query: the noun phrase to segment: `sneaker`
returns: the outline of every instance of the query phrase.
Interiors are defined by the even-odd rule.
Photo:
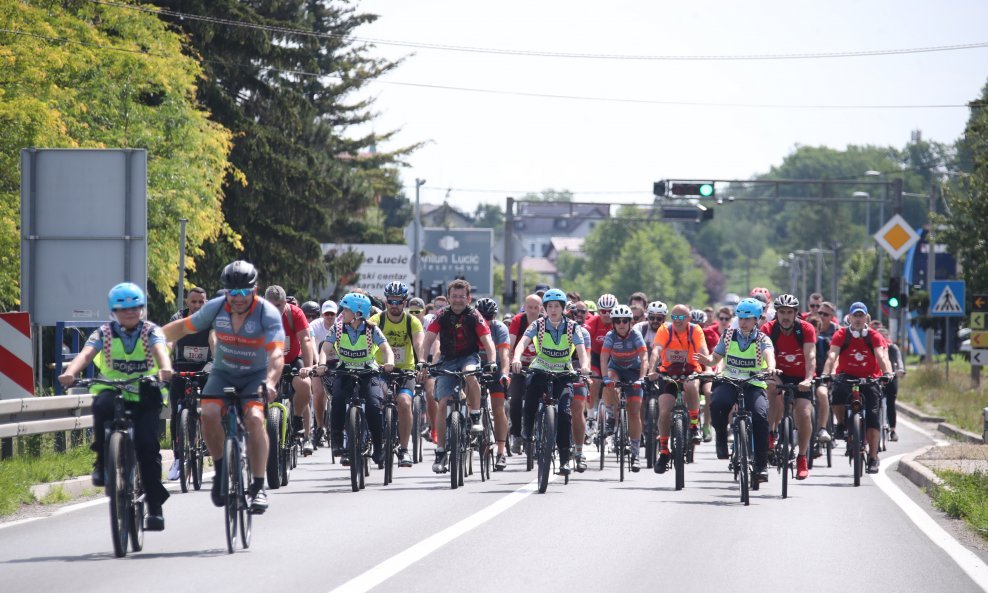
[[[770,452],[774,450],[777,438],[776,432],[770,430],[769,436],[769,440],[768,449]]]
[[[846,440],[845,429],[843,425],[835,425],[832,439],[836,440]]]
[[[558,475],[566,476],[570,475],[572,471],[571,463],[570,459],[565,461],[561,461],[558,471]]]
[[[377,465],[379,469],[383,468],[384,458],[385,458],[383,448],[379,445],[374,445],[372,450],[371,459],[373,463]]]
[[[826,443],[831,442],[832,438],[825,428],[819,428],[817,435],[817,441],[821,443]]]
[[[312,454],[314,450],[314,447],[312,441],[308,439],[306,439],[303,444],[302,448],[302,452],[303,456],[308,456]]]
[[[255,491],[254,487],[252,485],[250,489],[251,495],[251,500],[250,513],[256,515],[263,514],[268,508],[268,502],[265,489],[262,487]]]
[[[801,455],[797,457],[797,461],[796,466],[797,466],[796,477],[797,480],[803,480],[807,478],[809,474],[808,464],[807,459],[805,455]],[[786,471],[785,469],[782,471]]]
[[[436,473],[442,473],[446,463],[446,455],[445,451],[436,451],[436,455],[434,463],[431,469]]]
[[[176,458],[173,462],[168,471],[167,476],[168,480],[173,481],[179,479],[180,475],[180,460]]]
[[[325,429],[322,427],[315,427],[313,434],[313,446],[316,448],[323,446],[324,442],[325,434]]]
[[[413,463],[411,456],[406,447],[399,448],[398,455],[399,458],[398,463],[399,467],[407,468],[408,467],[412,467]]]
[[[91,476],[93,486],[98,487],[105,487],[105,473],[103,464],[101,460],[97,459],[94,463],[93,470]]]
[[[722,460],[728,459],[730,456],[726,435],[722,439],[719,432],[716,441],[715,449],[716,448],[717,459]]]
[[[711,442],[713,438],[711,426],[707,425],[702,427],[702,440],[705,444]]]
[[[214,476],[210,494],[212,502],[216,507],[224,507],[224,501],[220,491],[220,470],[218,470]]]
[[[695,425],[690,427],[690,435],[693,445],[700,444],[702,439],[699,427]]]
[[[876,456],[875,458],[869,458],[867,465],[866,473],[871,474],[875,474],[879,473],[879,468],[880,464],[879,460]]]
[[[671,456],[668,451],[662,451],[657,460],[653,466],[654,473],[661,474],[665,473]]]
[[[513,455],[520,455],[522,452],[522,447],[523,439],[520,437],[512,437],[512,441],[510,449]]]
[[[506,467],[507,464],[505,454],[499,454],[496,458],[493,469],[496,471],[503,471]]]
[[[341,466],[345,467],[349,467],[351,464],[350,456],[348,451],[344,451],[339,455]]]
[[[480,412],[470,412],[471,426],[471,435],[479,435],[483,433],[483,426],[481,422],[481,416]]]
[[[579,455],[575,457],[575,469],[578,473],[582,473],[586,471],[587,465],[586,459],[583,455]]]
[[[144,527],[146,531],[164,531],[164,522],[162,508],[161,504],[153,504],[149,503],[148,508],[148,515],[146,518]]]
[[[640,464],[638,456],[632,456],[630,462],[630,470],[635,473],[640,472]]]
[[[754,471],[753,476],[755,483],[768,483],[768,472],[766,466],[756,466]]]
[[[891,428],[888,438],[889,441],[896,442],[898,441],[898,436],[895,430]]]

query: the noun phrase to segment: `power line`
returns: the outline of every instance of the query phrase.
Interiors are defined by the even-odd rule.
[[[852,109],[925,109],[968,108],[968,104],[928,104],[894,105],[870,104],[872,105],[852,104],[827,105],[823,104],[774,104],[707,102],[673,101],[572,95],[467,87],[398,81],[376,80],[367,80],[366,84],[378,84],[418,88],[510,96],[630,104],[715,108],[792,109],[825,109],[829,110]],[[6,33],[27,36],[48,41],[73,44],[100,49],[168,58],[173,56],[148,50],[130,49],[43,35],[10,29],[0,28],[0,33]],[[252,70],[260,70],[307,77],[327,77],[342,80],[338,74],[320,73],[259,65],[245,64],[205,58],[201,58],[201,62]]]
[[[87,0],[92,3],[178,18],[231,26],[249,28],[284,34],[408,48],[483,54],[570,59],[588,59],[618,61],[769,61],[869,57],[980,49],[988,47],[988,42],[890,49],[810,53],[717,55],[651,55],[562,52],[466,46],[360,37],[328,33],[321,33],[295,28],[268,25],[179,12],[160,8],[154,9],[104,0]]]

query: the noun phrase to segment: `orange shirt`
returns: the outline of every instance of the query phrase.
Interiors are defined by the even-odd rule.
[[[690,323],[687,332],[680,333],[672,329],[672,323],[664,323],[657,331],[652,345],[662,346],[660,371],[675,374],[690,371],[697,366],[692,357],[696,352],[702,352],[705,345],[705,339],[702,330],[698,324]]]

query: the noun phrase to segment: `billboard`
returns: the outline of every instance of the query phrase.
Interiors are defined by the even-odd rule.
[[[359,277],[358,282],[349,286],[362,288],[372,295],[381,296],[386,285],[393,281],[400,281],[411,287],[415,278],[411,271],[411,251],[406,244],[322,244],[323,255],[328,254],[332,251],[345,252],[351,249],[363,254],[363,261],[357,271]],[[332,286],[328,292],[332,292]]]
[[[421,286],[429,287],[440,282],[444,287],[449,281],[462,276],[470,283],[474,295],[492,295],[493,289],[492,267],[493,247],[493,230],[488,228],[478,229],[456,228],[424,228],[423,254],[421,258]]]

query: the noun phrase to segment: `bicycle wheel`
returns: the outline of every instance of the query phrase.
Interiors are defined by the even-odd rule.
[[[238,519],[241,542],[242,549],[248,549],[251,541],[252,525],[252,514],[250,511],[250,502],[247,495],[247,489],[252,480],[249,458],[246,453],[246,444],[242,441],[238,443],[238,449],[240,453],[240,468],[237,491],[238,511]]]
[[[792,432],[792,420],[791,416],[784,416],[780,422],[778,466],[781,473],[782,495],[783,499],[787,498],[788,490],[788,480],[791,469],[791,462],[792,444],[791,440]]]
[[[830,441],[826,443],[826,454],[827,466],[828,468],[832,467],[832,456],[834,444],[834,436],[835,431],[833,418],[831,413],[831,418],[828,418],[827,425],[827,429],[831,437]]]
[[[130,466],[134,468],[131,474],[132,480],[128,487],[131,502],[129,506],[131,511],[129,530],[129,538],[132,551],[137,552],[142,551],[144,540],[144,525],[147,507],[143,485],[136,461],[136,452],[131,448],[128,454],[131,460]]]
[[[750,500],[749,484],[750,477],[748,428],[746,421],[742,418],[738,423],[737,435],[735,435],[736,451],[735,468],[739,476],[740,494],[741,502],[748,507]]]
[[[657,453],[657,434],[656,434],[658,414],[658,400],[654,397],[649,397],[644,416],[645,427],[644,425],[643,437],[645,441],[646,468],[652,468],[656,459]]]
[[[617,447],[618,453],[618,466],[621,468],[619,481],[624,482],[624,463],[628,456],[628,452],[625,441],[628,439],[628,410],[622,409],[619,415],[617,430],[617,438],[614,439],[614,443]]]
[[[606,453],[606,420],[607,408],[602,398],[598,404],[598,410],[596,426],[597,434],[597,441],[599,456],[599,468],[601,471],[604,469]]]
[[[111,527],[111,531],[115,557],[122,557],[126,555],[128,542],[130,515],[130,497],[127,491],[130,470],[127,466],[128,462],[125,451],[127,436],[121,432],[112,432],[109,436],[109,441],[106,448],[105,463],[105,470],[107,475],[106,486],[106,494],[109,500]]]
[[[224,446],[224,457],[225,461],[221,487],[224,503],[227,549],[230,554],[234,553],[237,537],[240,501],[237,494],[241,489],[239,483],[240,475],[239,471],[240,455],[236,439],[227,436]]]
[[[269,489],[279,489],[283,480],[287,483],[287,472],[283,471],[281,464],[283,455],[280,446],[280,441],[282,418],[282,411],[280,407],[270,406],[267,413],[265,428],[269,443],[268,457],[266,467],[266,476]]]
[[[850,450],[852,459],[853,471],[853,482],[855,487],[859,486],[863,472],[862,456],[864,451],[863,440],[862,419],[860,413],[854,413],[851,419],[851,437],[853,441]]]
[[[552,470],[553,452],[556,436],[556,411],[555,406],[542,406],[539,417],[537,446],[538,452],[538,489],[541,494],[546,492],[550,474]]]
[[[395,411],[390,405],[386,405],[384,409],[383,423],[384,437],[383,450],[384,472],[384,478],[383,482],[386,487],[392,481],[394,464],[394,450],[397,437],[397,421],[395,417]]]
[[[362,432],[360,424],[359,409],[356,405],[349,409],[346,427],[346,435],[350,459],[350,480],[353,493],[359,491],[360,487],[360,481],[363,477],[362,472],[363,453]]]
[[[447,427],[447,465],[450,476],[450,483],[451,489],[456,489],[461,483],[462,468],[461,451],[461,427],[462,419],[458,410],[454,409],[449,417]]]
[[[363,452],[360,465],[361,471],[359,477],[359,488],[364,489],[366,485],[366,479],[370,474],[371,437],[369,432],[365,414],[362,408],[359,411],[359,423],[361,438],[361,449]]]
[[[675,490],[679,491],[684,488],[685,482],[685,459],[686,441],[688,437],[686,431],[685,421],[681,413],[674,413],[672,421],[670,438],[671,450],[675,475]]]
[[[490,474],[493,463],[493,444],[491,437],[493,426],[492,413],[490,408],[484,407],[482,411],[482,424],[483,432],[479,454],[480,475],[483,482],[490,478]]]
[[[190,413],[187,432],[190,442],[190,449],[192,456],[190,464],[190,471],[194,490],[198,491],[201,489],[203,481],[204,461],[205,452],[198,413]]]
[[[882,452],[886,451],[888,430],[887,405],[885,396],[883,394],[880,399],[879,412],[879,422],[880,434],[879,451]]]
[[[417,394],[412,401],[412,431],[411,435],[412,447],[412,458],[414,463],[418,463],[422,461],[423,437],[422,439],[423,423],[423,396]]]
[[[175,461],[178,465],[179,473],[180,489],[183,494],[188,492],[190,474],[189,469],[189,462],[192,455],[188,429],[189,423],[188,418],[189,414],[187,409],[181,409],[179,416],[179,422],[171,428],[175,432],[176,456]]]

